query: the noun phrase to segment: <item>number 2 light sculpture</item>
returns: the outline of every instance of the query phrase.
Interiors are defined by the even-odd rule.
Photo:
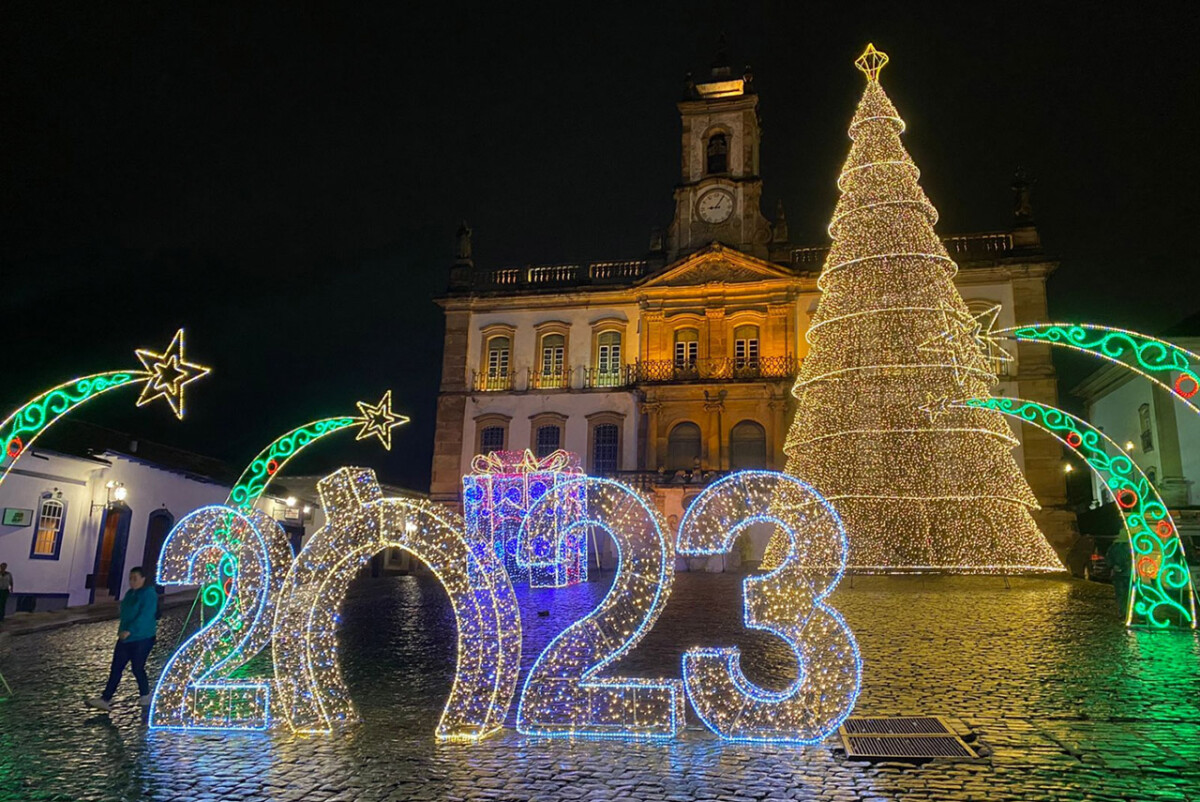
[[[230,679],[232,673],[269,644],[276,603],[292,556],[286,533],[274,520],[261,511],[236,509],[215,505],[192,511],[174,526],[163,545],[157,573],[159,584],[220,586],[219,612],[170,657],[155,688],[150,713],[151,728],[187,728],[262,729],[270,724],[271,680],[263,679],[240,681]]]
[[[770,691],[753,684],[742,671],[740,650],[735,647],[690,649],[683,657],[683,677],[689,700],[704,724],[725,739],[814,743],[834,732],[854,707],[861,685],[861,660],[854,636],[842,616],[825,602],[845,571],[848,545],[844,528],[833,507],[810,486],[790,476],[766,471],[741,471],[712,484],[693,501],[679,527],[678,552],[685,555],[711,555],[729,553],[742,530],[755,523],[775,524],[778,537],[789,539],[783,562],[766,574],[744,580],[744,621],[748,628],[766,631],[783,640],[794,653],[798,667],[797,678],[784,690]]]
[[[533,544],[552,542],[556,553],[571,549],[565,544],[583,541],[590,526],[607,531],[617,545],[618,563],[612,586],[598,607],[558,635],[544,650],[528,674],[518,706],[517,731],[527,735],[635,738],[667,738],[676,735],[684,720],[684,699],[679,679],[650,679],[600,676],[606,667],[633,649],[654,624],[666,604],[674,579],[674,552],[659,515],[652,505],[632,488],[610,480],[582,476],[554,486],[531,507],[517,538],[524,563],[534,562]],[[576,501],[582,496],[584,512],[581,516]]]
[[[457,667],[453,686],[436,732],[438,739],[478,740],[500,729],[510,706],[520,662],[521,629],[519,612],[511,584],[489,543],[468,539],[462,519],[444,507],[423,501],[383,497],[373,471],[359,468],[343,468],[317,483],[328,523],[310,538],[288,572],[275,623],[273,644],[279,711],[294,732],[329,732],[335,722],[354,719],[354,710],[340,670],[336,629],[348,584],[371,556],[390,546],[405,549],[423,561],[438,579],[450,598],[458,626]]]

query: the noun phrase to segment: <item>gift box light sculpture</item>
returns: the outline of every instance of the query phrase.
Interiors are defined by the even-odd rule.
[[[744,740],[818,742],[837,729],[853,708],[861,686],[861,661],[854,636],[842,616],[824,602],[844,574],[848,547],[844,527],[832,506],[810,486],[790,476],[766,471],[742,471],[711,485],[696,498],[681,521],[677,547],[680,554],[709,555],[728,553],[743,530],[754,523],[775,524],[777,536],[786,538],[789,545],[782,563],[767,574],[744,580],[744,621],[748,628],[767,631],[783,640],[794,653],[798,667],[797,678],[784,690],[770,691],[754,685],[742,672],[739,648],[694,648],[683,656],[683,677],[689,700],[704,724],[723,738]]]
[[[533,587],[563,587],[587,580],[587,552],[586,529],[567,539],[555,539],[553,532],[539,532],[536,539],[528,544],[528,559],[522,560],[518,554],[518,533],[530,507],[557,485],[582,475],[577,455],[559,449],[540,460],[528,450],[523,452],[499,451],[474,457],[471,474],[463,477],[463,499],[465,520],[473,538],[490,541],[514,584],[528,583]],[[585,503],[580,485],[574,495],[561,496],[566,521],[585,515]]]
[[[520,664],[521,636],[520,614],[509,579],[488,542],[470,539],[461,518],[444,507],[423,501],[383,497],[372,470],[344,467],[317,484],[329,523],[310,538],[288,572],[275,623],[273,648],[280,713],[294,732],[329,732],[335,722],[354,719],[354,709],[340,669],[336,629],[349,583],[371,556],[387,548],[403,548],[429,566],[449,596],[457,620],[458,642],[455,680],[436,732],[438,739],[477,740],[501,728],[510,705]]]
[[[169,659],[153,692],[149,724],[154,728],[262,729],[270,725],[271,680],[231,680],[233,672],[266,647],[271,637],[277,599],[293,555],[285,531],[264,512],[212,505],[190,512],[173,527],[162,547],[157,572],[160,585],[200,585],[220,588],[220,593],[204,600],[220,607],[216,616],[189,638]]]
[[[684,697],[679,679],[651,679],[599,676],[612,663],[631,650],[653,626],[666,603],[674,580],[674,549],[664,534],[662,518],[649,501],[625,484],[593,477],[579,477],[556,484],[534,503],[519,531],[518,546],[525,560],[531,558],[530,545],[549,539],[560,545],[572,537],[583,541],[590,526],[605,530],[617,544],[618,563],[613,584],[598,608],[570,626],[548,645],[529,672],[521,695],[517,718],[518,731],[527,735],[638,738],[665,738],[674,736],[684,721]],[[577,494],[583,495],[587,516],[577,517],[571,509]]]

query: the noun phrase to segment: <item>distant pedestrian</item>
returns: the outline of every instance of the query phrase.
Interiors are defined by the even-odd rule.
[[[89,706],[106,711],[111,711],[111,704],[125,667],[128,663],[138,683],[140,706],[149,707],[151,698],[148,678],[145,668],[147,658],[155,643],[157,624],[158,598],[154,587],[147,583],[144,571],[140,566],[130,570],[129,579],[130,588],[121,602],[118,638],[114,651],[108,681],[101,696],[87,701]]]
[[[7,571],[7,563],[0,563],[0,623],[5,619],[7,602],[10,594],[14,589],[13,575]]]
[[[1106,552],[1105,559],[1109,567],[1120,617],[1124,619],[1127,615],[1132,574],[1132,558],[1130,552],[1130,543],[1127,536],[1116,538]]]

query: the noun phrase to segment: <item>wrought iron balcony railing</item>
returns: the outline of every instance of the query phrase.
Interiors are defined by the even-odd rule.
[[[750,381],[764,379],[789,379],[795,376],[798,368],[798,361],[792,356],[779,357],[739,358],[711,358],[681,361],[665,360],[639,360],[633,367],[636,383],[660,383],[702,381]]]
[[[633,366],[621,366],[614,370],[601,370],[594,368],[587,368],[584,373],[584,387],[589,389],[602,388],[614,388],[625,387],[632,383]]]
[[[507,391],[513,389],[513,373],[507,371],[503,373],[483,372],[474,372],[472,383],[473,390],[482,392],[497,391]]]
[[[571,369],[563,369],[558,371],[548,372],[532,372],[530,376],[529,388],[538,390],[559,389],[568,389],[571,385]]]

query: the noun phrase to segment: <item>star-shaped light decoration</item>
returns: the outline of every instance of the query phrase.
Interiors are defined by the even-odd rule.
[[[1003,363],[1011,362],[1014,358],[1011,353],[998,343],[1000,338],[994,334],[996,322],[1001,308],[1001,304],[995,304],[972,318],[968,332],[975,344],[983,355],[985,361],[990,367],[998,370]]]
[[[877,82],[880,71],[885,67],[889,60],[887,54],[874,48],[873,44],[869,43],[862,55],[854,62],[856,67],[866,75],[869,82]]]
[[[183,419],[185,411],[184,386],[210,373],[211,368],[187,361],[184,354],[184,331],[181,327],[175,334],[167,349],[162,354],[146,349],[139,349],[135,352],[145,369],[150,375],[137,401],[139,407],[161,397],[165,399],[178,419]]]
[[[921,406],[920,410],[926,413],[931,423],[935,423],[939,417],[948,413],[953,404],[950,398],[946,396],[936,396],[932,393],[926,393],[926,403]]]
[[[362,427],[356,435],[356,440],[361,440],[373,436],[377,437],[383,446],[390,451],[391,447],[391,429],[409,422],[410,418],[406,416],[394,414],[392,410],[391,390],[387,390],[377,405],[373,405],[363,401],[357,402],[363,422]]]

